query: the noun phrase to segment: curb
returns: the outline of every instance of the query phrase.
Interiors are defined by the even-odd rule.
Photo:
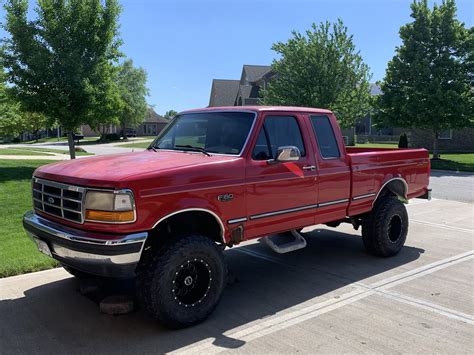
[[[474,172],[467,172],[463,171],[449,170],[431,169],[432,172],[444,173],[455,174],[470,176],[474,176]]]

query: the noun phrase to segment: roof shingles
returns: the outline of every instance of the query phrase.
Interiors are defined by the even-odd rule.
[[[209,106],[233,106],[235,102],[239,88],[240,82],[239,80],[214,79],[212,83],[211,94]]]

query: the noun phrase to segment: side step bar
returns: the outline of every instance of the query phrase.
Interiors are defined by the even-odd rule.
[[[306,247],[307,244],[305,238],[299,233],[295,230],[270,236],[262,238],[265,243],[275,252],[281,254],[291,252]]]

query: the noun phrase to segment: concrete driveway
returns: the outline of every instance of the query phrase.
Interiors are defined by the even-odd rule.
[[[400,254],[391,258],[376,258],[365,253],[358,233],[348,226],[331,229],[307,229],[308,246],[304,249],[284,255],[275,254],[258,241],[225,251],[226,257],[238,281],[228,286],[216,311],[205,323],[185,330],[171,331],[164,329],[140,309],[127,315],[112,317],[100,313],[94,297],[87,298],[78,292],[78,282],[61,269],[29,274],[0,280],[0,354],[23,353],[151,353],[178,352],[206,354],[220,352],[259,353],[347,353],[373,352],[394,353],[470,353],[474,347],[474,291],[473,269],[474,205],[444,200],[416,200],[408,206],[411,222],[407,244]],[[119,289],[129,286],[125,283],[112,286]]]

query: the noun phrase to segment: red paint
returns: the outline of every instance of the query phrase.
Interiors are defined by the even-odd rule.
[[[411,149],[345,148],[335,116],[328,110],[293,107],[257,107],[244,107],[209,108],[190,111],[216,110],[253,111],[257,113],[256,122],[241,156],[206,156],[197,152],[149,151],[94,157],[50,164],[37,169],[33,175],[42,178],[86,187],[103,188],[130,188],[134,193],[138,219],[134,223],[118,225],[88,222],[77,224],[47,215],[45,217],[75,228],[99,232],[118,233],[145,231],[152,229],[159,220],[170,214],[184,209],[197,208],[212,211],[221,219],[225,229],[225,239],[229,239],[231,230],[240,224],[228,224],[227,220],[248,217],[244,224],[245,238],[249,239],[277,232],[336,220],[370,211],[375,197],[353,201],[352,197],[379,192],[384,183],[395,177],[403,178],[408,185],[408,198],[420,196],[426,192],[429,178],[429,157],[426,149]],[[298,120],[305,144],[307,154],[298,161],[289,163],[271,163],[252,160],[251,153],[264,118],[267,113],[294,116]],[[325,160],[321,158],[308,114],[324,114],[329,116],[335,133],[341,154],[341,158]],[[348,198],[347,202],[257,219],[250,219],[251,216]],[[233,201],[219,202],[217,196],[222,194],[233,194]],[[303,170],[304,166],[316,165],[316,171]]]

